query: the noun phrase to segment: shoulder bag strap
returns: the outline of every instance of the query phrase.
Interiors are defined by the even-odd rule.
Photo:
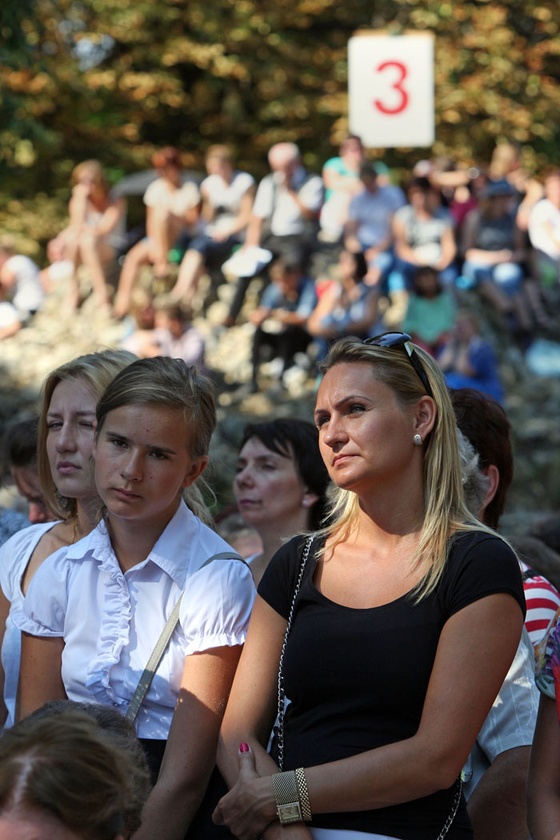
[[[158,639],[146,666],[140,678],[125,715],[129,720],[134,721],[145,697],[175,628],[178,623],[182,594],[174,607]],[[211,556],[202,564],[201,569],[208,565],[214,560],[225,559],[233,559],[245,562],[243,558],[235,552],[221,552]]]
[[[311,548],[314,536],[312,533],[307,539],[304,546],[298,576],[293,593],[284,636],[279,662],[277,682],[277,716],[275,728],[278,751],[278,765],[281,772],[283,770],[284,752],[284,725],[285,703],[285,695],[283,671],[283,667],[286,645],[293,621],[295,612],[296,601],[301,587]]]

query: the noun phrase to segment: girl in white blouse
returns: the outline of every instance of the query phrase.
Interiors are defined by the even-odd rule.
[[[95,474],[98,491],[106,510],[97,528],[78,543],[55,553],[40,569],[26,598],[20,689],[20,716],[27,715],[46,701],[63,697],[105,703],[126,711],[148,659],[175,605],[180,601],[179,620],[136,718],[137,733],[151,746],[167,742],[159,777],[143,813],[143,826],[134,838],[182,839],[202,801],[214,765],[218,731],[245,635],[255,591],[249,568],[237,558],[206,561],[217,553],[235,554],[232,549],[189,510],[181,498],[184,489],[195,482],[207,465],[209,442],[216,423],[214,391],[210,381],[179,360],[159,357],[135,361],[112,382],[97,406]]]

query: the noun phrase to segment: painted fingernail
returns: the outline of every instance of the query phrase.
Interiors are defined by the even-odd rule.
[[[239,749],[240,752],[243,753],[249,752],[249,745],[246,743],[244,742],[240,744]]]

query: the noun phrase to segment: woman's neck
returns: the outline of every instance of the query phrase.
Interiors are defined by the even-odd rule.
[[[149,521],[141,523],[135,520],[125,520],[107,513],[105,520],[111,541],[112,547],[122,570],[126,571],[142,562],[148,557],[154,546],[175,514],[176,508],[166,520]]]
[[[284,541],[309,528],[309,511],[303,507],[296,515],[292,516],[290,520],[284,522],[280,525],[274,523],[267,527],[259,527],[258,532],[262,542],[263,548],[262,556],[267,564],[275,553],[280,548]]]

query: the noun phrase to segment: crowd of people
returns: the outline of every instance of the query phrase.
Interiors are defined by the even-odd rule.
[[[368,161],[358,137],[348,137],[320,175],[306,173],[294,144],[279,143],[269,151],[270,174],[261,181],[236,170],[228,147],[212,146],[206,155],[207,178],[198,183],[183,172],[177,149],[160,150],[146,195],[146,235],[126,248],[126,202],[108,187],[97,162],[88,161],[75,172],[69,223],[48,249],[52,262],[41,271],[7,249],[0,280],[8,298],[17,285],[18,266],[23,264],[44,296],[65,277],[71,310],[81,305],[83,265],[97,306],[114,320],[136,316],[122,347],[79,355],[51,371],[43,382],[37,416],[14,419],[3,439],[4,471],[27,504],[28,516],[0,508],[0,840],[232,840],[557,840],[560,835],[560,594],[536,563],[498,532],[513,471],[511,436],[495,356],[464,296],[478,292],[504,326],[526,336],[544,325],[547,283],[558,282],[559,257],[533,241],[535,226],[552,237],[560,176],[548,175],[541,194],[500,151],[486,173],[421,161],[403,192],[381,164]],[[230,262],[233,291],[222,330],[245,318],[253,327],[251,389],[259,390],[264,364],[280,378],[301,364],[316,377],[314,413],[308,420],[280,417],[249,423],[240,434],[229,507],[210,511],[206,466],[218,421],[216,385],[205,366],[204,340],[190,316],[200,301],[201,278]],[[25,310],[11,297],[11,330],[24,329],[41,302]],[[250,281],[264,277],[260,302],[249,312],[244,300]],[[122,263],[113,296],[108,271],[119,255]]]
[[[184,170],[180,151],[169,146],[154,153],[143,196],[146,222],[142,231],[126,232],[126,189],[109,186],[99,161],[83,161],[73,172],[68,225],[47,245],[48,265],[41,270],[29,258],[14,252],[13,243],[0,240],[0,339],[11,336],[29,321],[62,277],[67,285],[66,303],[71,313],[91,290],[98,310],[117,320],[127,319],[127,345],[142,357],[168,353],[198,364],[204,360],[204,340],[193,324],[194,315],[203,317],[217,285],[228,283],[227,310],[219,321],[224,328],[246,320],[254,325],[251,389],[258,391],[260,362],[273,362],[271,370],[282,378],[294,367],[315,371],[334,339],[349,335],[369,336],[390,329],[405,329],[436,358],[445,357],[445,369],[484,389],[487,378],[496,378],[492,346],[485,345],[481,355],[458,324],[457,309],[479,298],[488,314],[525,350],[543,329],[547,335],[554,320],[547,292],[560,278],[560,171],[543,172],[541,180],[526,175],[514,144],[499,143],[488,165],[468,168],[448,160],[419,161],[408,174],[391,173],[381,161],[371,161],[358,136],[348,136],[318,175],[307,171],[295,143],[277,142],[268,152],[269,173],[259,183],[251,173],[236,169],[233,153],[227,145],[210,145],[205,156],[205,178]],[[246,291],[255,277],[261,281],[261,301],[246,305]],[[489,393],[499,395],[501,384],[492,384]],[[485,342],[475,324],[475,343]],[[201,290],[201,280],[206,275],[213,281]]]
[[[141,359],[124,349],[100,351],[73,359],[52,371],[43,384],[39,415],[14,421],[5,436],[4,465],[30,509],[0,546],[0,634],[1,638],[0,837],[77,840],[180,840],[306,838],[317,840],[473,838],[552,840],[559,831],[556,693],[560,592],[496,532],[514,469],[509,424],[501,403],[477,389],[450,389],[437,359],[403,332],[394,331],[371,337],[346,337],[329,344],[322,360],[313,421],[280,417],[246,425],[239,442],[230,508],[211,514],[203,476],[216,420],[215,386],[201,369],[165,355]]]

